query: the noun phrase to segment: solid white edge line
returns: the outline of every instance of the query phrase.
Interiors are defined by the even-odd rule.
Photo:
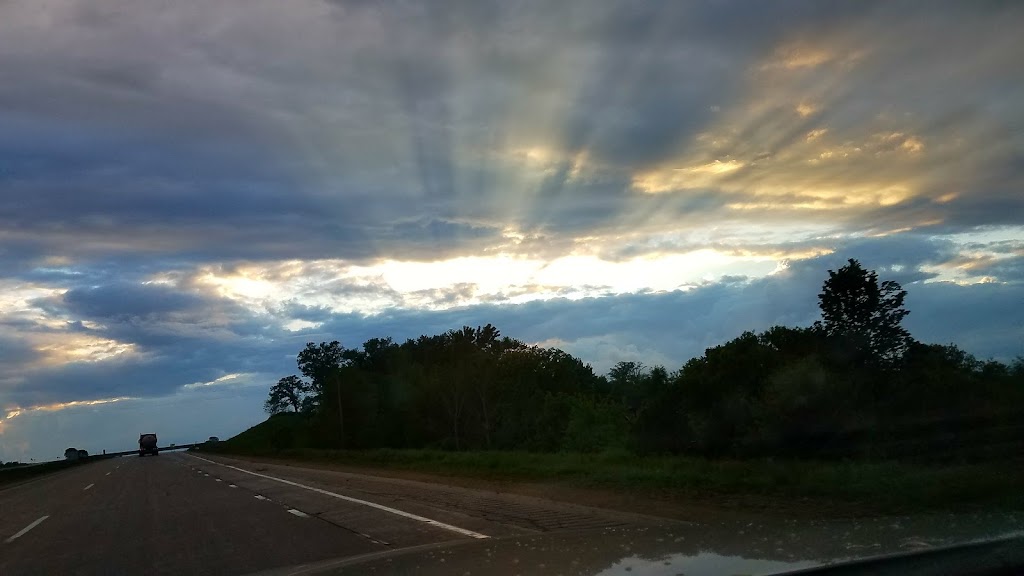
[[[343,495],[291,481],[254,472],[237,467],[206,459],[195,455],[189,455],[207,462],[259,477],[276,481],[285,484],[309,490],[321,494],[367,506],[444,529],[479,539],[486,539],[490,536],[448,524],[372,502]]]
[[[309,517],[309,515],[299,510],[295,509],[288,509],[288,512],[298,517],[307,518]]]
[[[20,531],[5,540],[5,543],[10,543],[22,536],[40,524],[48,518],[49,518],[49,515],[44,515],[28,525]]]
[[[82,490],[85,491],[86,491],[92,488],[95,484],[89,484]]]

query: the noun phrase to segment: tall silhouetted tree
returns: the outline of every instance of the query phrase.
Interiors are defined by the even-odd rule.
[[[346,358],[346,350],[337,340],[329,343],[321,342],[318,346],[310,341],[297,357],[297,362],[300,372],[310,379],[310,393],[315,399],[317,405],[323,407],[329,400],[337,405],[339,433],[342,442],[344,442],[344,406],[341,388],[343,384],[340,372],[341,368],[350,362]],[[334,400],[325,399],[325,392],[328,388],[332,388],[334,392]]]
[[[910,334],[899,324],[909,312],[903,308],[906,293],[896,281],[878,282],[878,275],[873,271],[865,270],[857,260],[851,258],[846,265],[836,271],[828,270],[829,278],[825,281],[818,297],[823,319],[814,325],[824,331],[826,335],[847,339],[858,349],[868,354],[871,359],[882,364],[889,364],[902,357],[911,341]]]
[[[295,375],[291,375],[280,379],[270,390],[268,398],[265,403],[265,410],[272,414],[284,412],[290,408],[295,412],[302,410],[309,388],[308,384]]]
[[[311,380],[311,392],[318,397],[322,395],[326,383],[345,362],[345,349],[337,340],[329,343],[323,341],[318,345],[311,342],[298,354],[297,359],[298,368],[303,375]]]

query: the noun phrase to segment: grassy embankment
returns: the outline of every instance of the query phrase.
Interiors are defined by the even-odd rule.
[[[35,477],[60,471],[75,466],[113,457],[109,455],[91,455],[75,461],[65,460],[60,460],[31,465],[8,466],[0,468],[0,486],[10,485],[30,479]]]
[[[63,460],[42,463],[37,465],[31,465],[7,467],[0,469],[0,486],[17,483],[34,477],[55,472],[66,468],[75,465],[75,462]]]
[[[279,447],[298,440],[300,420],[276,417],[216,446],[202,447],[213,452],[382,469],[402,470],[433,474],[520,482],[553,482],[576,487],[621,490],[664,497],[728,498],[738,496],[761,496],[773,499],[812,500],[858,505],[867,511],[886,512],[963,508],[979,506],[1024,509],[1024,469],[1019,465],[975,464],[932,466],[894,462],[769,460],[719,460],[680,456],[638,456],[622,452],[596,454],[373,449],[353,451]]]

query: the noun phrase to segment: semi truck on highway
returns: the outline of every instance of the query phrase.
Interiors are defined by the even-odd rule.
[[[149,453],[155,456],[160,454],[157,445],[157,438],[156,434],[150,433],[144,433],[140,435],[139,442],[139,456],[141,457],[148,453]]]

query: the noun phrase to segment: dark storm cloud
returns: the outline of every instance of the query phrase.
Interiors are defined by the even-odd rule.
[[[391,228],[379,231],[383,241],[395,246],[410,246],[414,250],[435,250],[461,242],[493,242],[500,238],[501,231],[492,227],[463,223],[433,218],[429,219],[419,219],[409,222],[396,222]]]
[[[138,319],[153,322],[167,321],[179,317],[202,319],[207,322],[250,318],[252,312],[231,300],[210,295],[184,292],[178,287],[162,284],[144,284],[121,282],[115,282],[99,286],[73,288],[56,297],[35,302],[40,308],[55,314],[106,323],[128,322]]]
[[[3,405],[30,406],[79,400],[91,400],[115,397],[147,397],[168,395],[186,384],[213,380],[228,373],[274,373],[280,371],[290,346],[278,344],[276,338],[284,334],[284,330],[271,328],[265,314],[251,311],[229,300],[163,285],[120,283],[68,290],[59,296],[37,300],[34,304],[50,317],[70,319],[60,328],[26,321],[0,323],[0,336],[14,330],[30,338],[34,335],[56,337],[57,349],[74,349],[80,344],[62,335],[79,335],[133,346],[131,352],[91,361],[48,362],[31,346],[11,346],[3,358],[9,383],[0,387],[0,401]]]
[[[981,275],[993,277],[1005,282],[1024,282],[1024,250],[1020,250],[1018,255],[1003,259],[992,261],[973,269],[972,272]]]
[[[278,311],[282,316],[298,320],[309,321],[321,321],[331,314],[331,310],[325,306],[313,306],[305,305],[295,301],[290,301],[279,307]]]
[[[36,303],[51,316],[81,318],[67,323],[62,330],[46,329],[23,322],[20,331],[26,334],[48,334],[58,337],[61,348],[76,348],[77,342],[61,336],[75,334],[133,345],[131,352],[93,361],[40,362],[42,355],[30,349],[6,358],[7,377],[18,381],[0,387],[0,400],[4,405],[31,406],[72,401],[125,397],[150,397],[167,395],[190,383],[211,381],[231,373],[273,374],[286,370],[294,358],[294,345],[280,339],[287,333],[279,328],[272,328],[264,314],[251,312],[231,302],[191,293],[183,293],[167,287],[118,284],[94,288],[70,290],[63,297]]]
[[[61,301],[67,313],[76,317],[93,320],[97,319],[104,320],[128,317],[159,315],[198,308],[202,303],[200,299],[194,295],[183,293],[169,286],[157,285],[117,284],[90,288],[75,288],[67,291],[61,296]]]
[[[1024,357],[1024,335],[1021,328],[1024,324],[1024,314],[1019,303],[1024,299],[1024,283],[1018,281],[1005,284],[993,283],[965,286],[949,283],[930,283],[920,290],[908,290],[907,307],[919,311],[908,316],[906,324],[911,331],[926,341],[945,344],[955,344],[984,358],[997,358],[1007,362],[1016,357]]]
[[[87,265],[82,265],[63,259],[48,263],[37,254],[32,261],[26,261],[19,267],[5,269],[9,276],[29,282],[37,282],[47,286],[72,289],[141,282],[153,275],[167,271],[167,266],[175,264],[173,260],[156,261],[141,254],[130,254],[117,253],[89,261]],[[191,262],[182,255],[178,263]]]
[[[641,202],[628,186],[631,173],[676,158],[730,109],[747,106],[754,90],[747,75],[789,41],[817,42],[829,50],[869,49],[864,65],[845,77],[810,75],[806,81],[839,82],[824,110],[781,131],[774,112],[737,127],[739,140],[755,142],[769,153],[802,136],[811,125],[829,125],[835,133],[881,114],[917,109],[910,121],[928,141],[969,122],[985,126],[1013,111],[1020,83],[992,70],[1015,60],[980,60],[961,49],[982,42],[985,22],[1008,26],[1021,15],[1012,6],[945,4],[922,7],[910,3],[716,2],[678,4],[457,2],[445,8],[403,3],[297,3],[284,9],[272,4],[200,6],[187,3],[158,9],[127,6],[99,11],[71,2],[49,6],[49,16],[5,6],[0,123],[0,195],[0,225],[25,254],[95,257],[113,249],[202,261],[323,257],[361,258],[400,254],[416,258],[472,252],[482,244],[476,234],[439,234],[435,225],[389,232],[415,219],[460,227],[460,217],[575,234],[602,228]],[[1019,219],[1020,160],[974,149],[991,182],[964,182],[969,194],[946,206],[919,206],[965,226]],[[534,200],[498,201],[499,197],[529,193],[502,164],[475,154],[506,143],[542,144],[563,155],[562,165],[545,178]],[[976,102],[988,96],[995,106],[948,116],[954,104],[944,97],[948,73],[976,81],[966,87]],[[965,54],[964,69],[953,60],[925,59],[920,42],[928,30],[945,38],[941,50]],[[584,152],[607,172],[568,181],[573,154]],[[1013,137],[1012,123],[1001,134],[973,134],[967,145],[996,144]],[[689,213],[718,214],[723,202],[671,204]],[[913,205],[883,210],[884,215],[916,215]],[[50,28],[45,41],[32,31],[47,16]],[[142,24],[155,18],[162,28],[146,37]],[[907,80],[896,73],[909,67],[916,72]]]
[[[32,361],[38,357],[38,352],[33,349],[31,345],[13,333],[19,327],[13,324],[4,322],[6,323],[0,324],[0,364],[8,366],[12,365],[17,362]],[[10,330],[10,334],[4,333]]]
[[[571,150],[589,149],[599,158],[617,165],[643,168],[678,153],[682,145],[710,124],[717,109],[729,107],[743,97],[744,70],[786,38],[811,31],[818,33],[871,12],[872,2],[842,2],[825,5],[805,2],[759,3],[740,2],[670,3],[618,3],[605,4],[604,16],[581,34],[595,40],[596,56],[573,103],[564,132],[565,146]]]
[[[294,371],[294,357],[302,344],[255,339],[208,337],[197,344],[197,335],[175,339],[167,338],[150,348],[149,353],[124,359],[110,359],[98,362],[80,362],[29,369],[24,373],[28,378],[21,385],[5,386],[2,398],[6,404],[25,407],[72,401],[92,400],[123,397],[159,397],[174,393],[185,385],[197,382],[208,382],[231,373],[248,373],[261,375],[269,380],[275,374]]]
[[[860,239],[842,243],[833,254],[794,262],[793,267],[810,272],[821,269],[822,265],[828,263],[827,269],[837,269],[845,264],[848,258],[856,259],[869,268],[878,271],[881,276],[905,284],[924,281],[935,277],[935,274],[921,270],[921,266],[942,264],[955,256],[956,252],[954,245],[950,241],[919,235],[908,234],[880,238]]]
[[[615,221],[621,218],[632,202],[626,193],[629,187],[629,175],[620,172],[606,171],[588,176],[583,182],[571,177],[572,167],[569,162],[563,162],[545,177],[537,194],[543,200],[533,204],[531,213],[525,217],[527,221],[538,227],[557,230],[569,236],[605,229],[615,225]]]

